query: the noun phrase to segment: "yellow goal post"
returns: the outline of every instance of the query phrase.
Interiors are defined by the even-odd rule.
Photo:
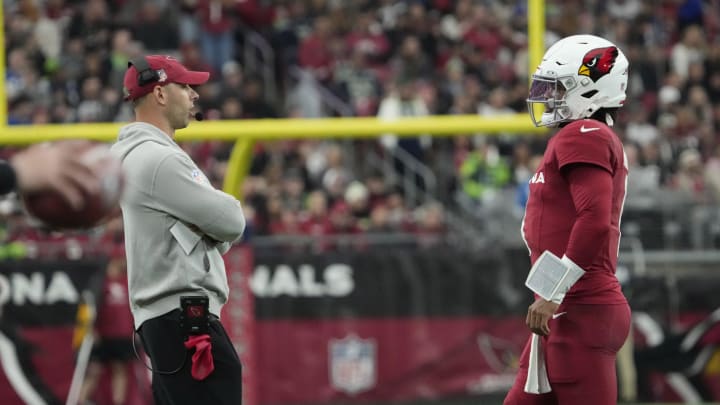
[[[373,138],[385,133],[393,133],[399,136],[413,136],[421,133],[436,136],[451,136],[470,133],[499,133],[540,134],[545,133],[545,128],[535,128],[527,114],[514,114],[505,116],[487,117],[476,115],[453,115],[383,120],[373,117],[354,117],[311,119],[224,120],[196,122],[176,134],[176,141],[218,140],[235,141],[228,164],[223,184],[224,191],[239,197],[241,192],[241,184],[248,171],[255,141],[313,138]],[[0,145],[19,145],[68,139],[86,139],[105,142],[113,142],[122,123],[89,123],[33,125],[7,125],[7,100],[4,78],[0,83]],[[532,73],[539,62],[544,51],[545,13],[545,0],[528,0],[527,16],[528,20],[528,72]],[[4,12],[0,4],[0,79],[5,77],[6,65],[4,43]]]

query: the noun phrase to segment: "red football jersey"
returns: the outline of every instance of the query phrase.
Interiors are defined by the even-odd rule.
[[[98,309],[96,324],[96,328],[98,333],[101,338],[112,339],[132,339],[132,332],[134,329],[133,319],[129,305],[127,274],[115,277],[106,276],[103,285],[103,295],[101,304]]]
[[[558,131],[549,141],[541,163],[529,185],[529,195],[522,227],[523,237],[530,252],[532,264],[547,249],[561,258],[565,253],[578,216],[568,180],[561,170],[567,166],[576,163],[592,164],[607,171],[612,177],[612,194],[605,196],[592,196],[610,199],[603,201],[610,204],[610,224],[595,224],[608,227],[607,240],[587,241],[584,245],[594,246],[593,252],[583,252],[585,264],[568,255],[587,271],[568,292],[563,302],[594,304],[609,304],[626,302],[615,274],[620,236],[620,221],[625,197],[628,171],[626,159],[621,141],[608,126],[596,120],[586,119],[570,123]],[[583,238],[583,232],[579,228],[572,236],[576,238]]]

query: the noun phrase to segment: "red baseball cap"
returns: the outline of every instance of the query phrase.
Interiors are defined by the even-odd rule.
[[[125,74],[124,79],[124,92],[126,101],[137,99],[152,92],[153,88],[158,85],[165,85],[171,83],[194,85],[199,85],[208,82],[210,72],[191,71],[186,68],[176,59],[170,56],[162,55],[151,55],[144,57],[150,67],[158,72],[158,81],[153,81],[141,87],[138,81],[138,72],[136,67],[131,64]]]

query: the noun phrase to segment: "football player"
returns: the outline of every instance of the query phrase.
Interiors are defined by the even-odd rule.
[[[572,405],[615,405],[617,398],[615,363],[616,354],[628,335],[630,326],[630,309],[615,274],[620,234],[620,222],[626,191],[628,168],[621,141],[612,129],[616,112],[625,102],[629,62],[620,49],[608,40],[593,35],[576,35],[562,39],[548,49],[534,74],[527,102],[531,117],[536,126],[558,127],[558,131],[549,141],[541,163],[529,185],[529,196],[521,231],[533,265],[525,285],[535,292],[536,301],[528,308],[526,323],[532,333],[522,354],[516,381],[504,401],[505,405],[551,404]]]

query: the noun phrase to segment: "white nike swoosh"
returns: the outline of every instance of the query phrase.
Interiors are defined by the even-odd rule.
[[[552,315],[552,319],[556,319],[560,317],[561,316],[565,315],[568,312],[562,312],[560,313],[556,313]]]
[[[581,133],[585,133],[601,129],[598,127],[593,127],[587,128],[583,126],[581,126],[580,131]]]

